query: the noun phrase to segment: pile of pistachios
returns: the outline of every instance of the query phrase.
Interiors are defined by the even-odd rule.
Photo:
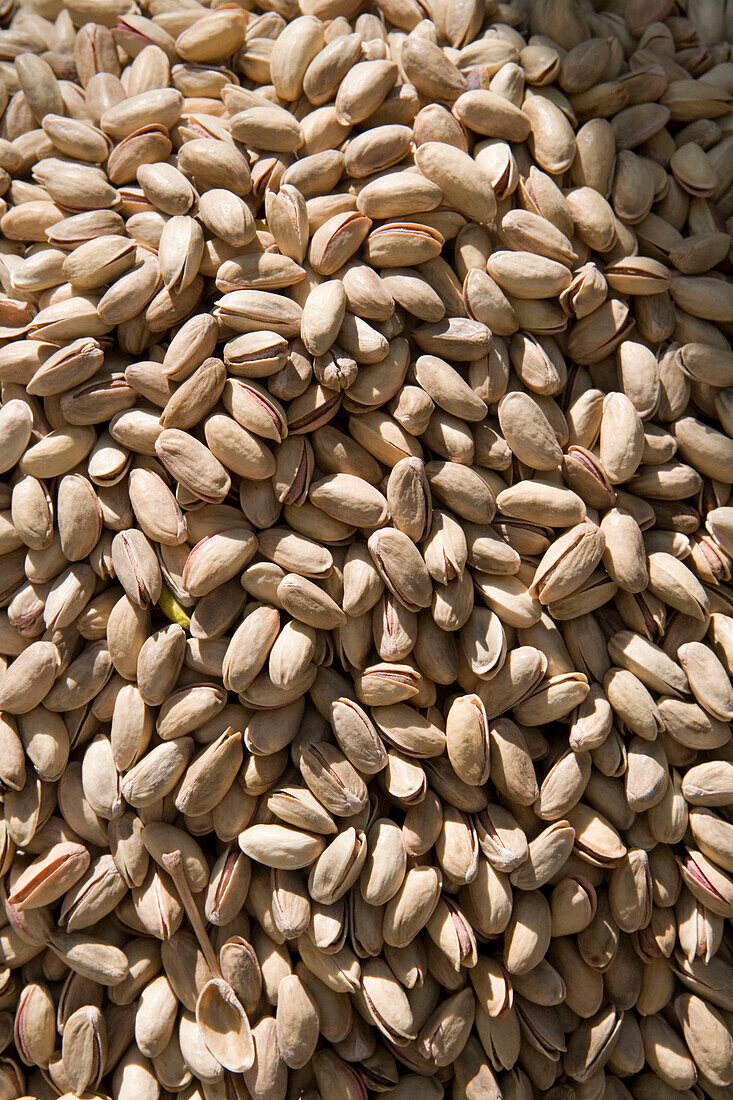
[[[729,1100],[733,1091],[733,286],[733,8],[729,0],[130,0],[0,0],[0,1100]]]

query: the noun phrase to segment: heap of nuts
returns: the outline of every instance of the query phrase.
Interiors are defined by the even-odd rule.
[[[733,197],[733,20],[718,0],[257,0],[5,0],[0,18],[0,1100],[367,1100],[727,1100],[733,1086],[733,398],[733,283],[729,280]]]

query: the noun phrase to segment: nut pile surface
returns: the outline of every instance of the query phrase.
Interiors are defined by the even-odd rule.
[[[597,10],[581,0],[374,0],[269,0],[208,8],[194,0],[35,0],[3,8],[0,35],[0,767],[0,1098],[113,1097],[117,1100],[441,1100],[724,1100],[733,1084],[733,582],[733,285],[728,279],[733,196],[733,27],[720,0],[620,0]]]

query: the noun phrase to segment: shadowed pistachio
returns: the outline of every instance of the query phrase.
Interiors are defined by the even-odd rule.
[[[490,724],[489,731],[490,757],[490,774],[494,783],[501,792],[521,805],[529,805],[537,798],[538,790],[534,770],[524,737],[519,727],[508,719],[499,719]]]
[[[570,935],[581,931],[589,925],[595,914],[597,903],[596,892],[591,882],[585,878],[569,876],[560,880],[554,888],[550,899],[553,937],[560,935]]]
[[[400,984],[395,979],[386,963],[380,959],[368,959],[363,966],[360,995],[368,1013],[381,1033],[400,1047],[415,1038],[414,1020],[408,999]]]
[[[155,443],[156,454],[172,475],[191,492],[208,502],[217,503],[223,500],[230,488],[230,478],[221,463],[195,438],[176,428],[169,428],[160,433]]]
[[[729,1031],[720,1012],[700,997],[692,994],[684,994],[675,1000],[674,1007],[681,1024],[686,1042],[698,1068],[712,1084],[721,1087],[730,1084],[733,1074],[733,1042]]]
[[[611,669],[604,679],[604,690],[617,717],[633,732],[646,739],[653,740],[664,724],[661,714],[650,694],[638,678],[628,671],[617,669]]]
[[[574,1033],[569,1043],[564,1059],[566,1070],[575,1080],[584,1081],[605,1064],[612,1055],[615,1044],[618,1042],[623,1013],[610,1005],[582,1023]]]
[[[140,886],[144,880],[148,869],[148,853],[144,846],[142,839],[143,824],[140,818],[130,813],[125,813],[108,824],[108,835],[111,855],[120,874],[128,886]]]
[[[619,834],[608,819],[581,801],[567,813],[567,819],[575,830],[576,835],[575,848],[582,859],[594,866],[614,866],[627,852]]]
[[[117,534],[112,543],[112,554],[115,571],[131,600],[143,607],[156,602],[161,592],[161,576],[159,564],[150,544],[142,532],[134,530]]]
[[[262,975],[257,956],[251,944],[240,936],[232,936],[224,942],[219,950],[219,960],[224,978],[228,981],[239,998],[246,1012],[254,1013],[262,988]]]
[[[2,766],[2,783],[8,789],[20,791],[24,788],[26,781],[26,762],[23,743],[18,735],[18,722],[9,715],[0,719],[0,737],[2,744],[3,761]],[[31,714],[36,712],[31,710]]]
[[[233,781],[242,761],[241,735],[229,728],[194,760],[183,775],[176,799],[176,805],[181,812],[193,815],[205,813],[213,809],[223,797]]]
[[[142,831],[142,840],[145,847],[155,861],[165,868],[165,861],[170,852],[180,852],[184,874],[190,890],[196,893],[200,892],[207,884],[209,876],[207,865],[200,848],[192,838],[174,827],[161,822],[155,822],[145,826]]]
[[[135,1017],[135,1040],[142,1053],[147,1057],[155,1058],[163,1052],[170,1041],[175,1023],[178,1001],[174,991],[165,974],[160,974],[146,985],[142,990]]]
[[[336,828],[329,814],[311,792],[306,787],[283,787],[274,789],[269,795],[267,801],[268,809],[277,817],[289,824],[317,833],[326,834],[335,832]]]
[[[651,878],[647,853],[639,849],[629,851],[626,855],[615,867],[609,883],[609,898],[612,913],[617,924],[624,931],[634,931],[638,929],[645,928],[651,918]]]
[[[511,873],[510,878],[513,885],[520,889],[535,889],[547,882],[557,874],[569,857],[575,840],[575,830],[565,821],[557,821],[545,829],[529,843],[527,859],[520,867]]]
[[[65,896],[61,912],[61,918],[68,931],[75,931],[92,925],[112,911],[125,895],[127,887],[110,854],[94,860],[86,873]]]
[[[313,793],[332,814],[347,817],[359,812],[366,805],[367,793],[366,787],[358,773],[340,751],[327,742],[318,742],[309,746],[300,756],[299,765],[304,780]]]
[[[479,786],[486,782],[490,774],[489,731],[485,708],[480,698],[476,695],[466,695],[458,698],[453,702],[446,718],[446,739],[448,756],[456,773],[464,782]]]
[[[560,537],[546,553],[538,566],[530,592],[537,594],[542,603],[549,604],[579,588],[591,574],[601,559],[605,546],[605,539],[602,529],[587,523],[573,528]]]
[[[187,765],[193,750],[193,742],[191,738],[183,737],[174,741],[157,745],[126,773],[121,785],[122,797],[131,805],[140,808],[152,805],[171,791],[177,784]]]
[[[726,761],[718,761],[697,765],[690,769],[683,778],[683,793],[686,800],[692,805],[713,806],[726,804],[727,798],[726,790],[729,785],[731,777],[730,764]]]
[[[373,905],[383,904],[393,897],[401,885],[406,871],[407,862],[402,840],[401,830],[389,819],[379,819],[372,825],[367,838],[368,846],[366,860],[360,882],[360,890],[365,901]]]
[[[429,141],[419,146],[416,156],[416,162],[421,174],[440,188],[445,202],[453,206],[461,213],[480,224],[489,223],[496,212],[496,200],[489,180],[468,155],[439,141]]]
[[[477,693],[484,704],[488,719],[496,718],[523,698],[541,681],[547,669],[547,659],[542,652],[531,646],[522,646],[508,653],[502,668],[491,680],[491,692],[482,684],[477,684]]]
[[[223,673],[224,684],[230,690],[242,691],[251,684],[262,667],[277,636],[279,629],[279,616],[276,609],[263,605],[254,607],[238,628],[230,640],[224,660]]]
[[[359,833],[352,829],[346,829],[333,840],[318,858],[310,871],[308,884],[310,896],[317,902],[327,905],[333,905],[342,897],[359,876],[367,854],[366,839],[363,833]]]
[[[286,826],[261,824],[251,826],[239,835],[239,844],[245,854],[268,866],[292,869],[307,866],[313,863],[323,849],[323,841],[319,838]]]
[[[387,741],[409,756],[427,757],[440,755],[445,747],[445,736],[442,729],[423,717],[411,707],[402,703],[396,704],[372,707],[372,718]]]
[[[318,950],[312,943],[309,937],[301,937],[297,942],[305,969],[331,990],[340,993],[354,993],[359,985],[361,968],[357,958],[347,946],[328,954]],[[305,974],[300,974],[305,983]]]
[[[163,741],[180,738],[219,713],[225,705],[226,695],[224,689],[208,683],[194,683],[189,686],[177,689],[168,696],[159,711],[156,722],[156,732]]]
[[[294,617],[307,625],[317,628],[327,630],[344,624],[346,617],[337,604],[325,591],[316,584],[294,573],[287,573],[277,585],[277,595],[282,607]]]
[[[15,881],[8,897],[8,902],[19,909],[26,908],[39,908],[49,904],[57,899],[83,875],[89,865],[90,859],[89,853],[82,845],[70,843],[60,843],[49,850],[47,854],[32,862]]]
[[[733,716],[733,691],[728,677],[722,665],[711,649],[699,642],[689,642],[679,647],[677,656],[686,674],[693,693],[701,705],[718,720],[726,721]]]
[[[387,498],[395,527],[414,541],[419,543],[430,528],[432,512],[430,494],[423,463],[419,459],[407,457],[399,461],[393,466],[387,484]]]
[[[409,610],[415,611],[429,604],[432,590],[429,576],[424,562],[412,540],[402,531],[384,529],[371,535],[368,542],[369,549],[375,564],[385,583],[396,598]]]
[[[25,714],[41,703],[50,690],[58,671],[59,661],[59,650],[50,642],[41,641],[33,643],[20,653],[4,672],[0,686],[0,708],[11,714]]]
[[[244,567],[254,554],[257,548],[257,540],[253,533],[243,528],[231,528],[206,536],[195,545],[188,555],[184,567],[182,576],[184,587],[193,596],[206,595],[215,588],[229,580]]]
[[[55,1012],[54,1001],[47,986],[40,983],[28,983],[21,992],[15,1012],[13,1036],[18,1053],[26,1065],[46,1067],[53,1056],[55,1038]]]
[[[618,631],[610,640],[608,644],[609,656],[618,664],[637,675],[646,686],[661,693],[678,694],[689,694],[689,684],[683,670],[655,645],[642,636],[631,631]]]
[[[427,930],[431,939],[453,971],[459,971],[461,967],[471,968],[477,961],[477,950],[474,932],[466,917],[459,907],[443,893],[427,923]]]
[[[481,849],[491,866],[501,871],[508,872],[521,865],[527,858],[528,846],[526,836],[516,821],[509,812],[499,805],[488,805],[485,809],[480,811],[475,818],[478,839]]]
[[[591,758],[581,749],[576,747],[575,751],[564,751],[552,764],[546,772],[535,808],[538,815],[545,820],[555,820],[563,816],[566,811],[576,804],[582,796],[591,774]]]
[[[373,774],[382,770],[386,763],[386,754],[383,743],[368,714],[357,702],[346,698],[341,698],[334,701],[330,710],[330,721],[339,746],[349,761],[362,773]]]
[[[733,898],[730,879],[699,851],[687,850],[679,862],[680,873],[684,882],[694,897],[714,913],[724,916],[730,915]]]

